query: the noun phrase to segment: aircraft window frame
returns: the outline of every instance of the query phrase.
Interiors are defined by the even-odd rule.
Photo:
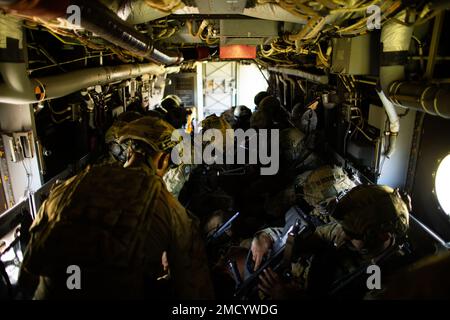
[[[440,210],[443,211],[450,219],[450,197],[449,193],[450,187],[450,152],[449,152],[439,160],[436,169],[434,173],[434,186],[433,191]]]

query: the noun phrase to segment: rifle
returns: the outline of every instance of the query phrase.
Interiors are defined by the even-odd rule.
[[[294,216],[290,218],[295,217],[295,223],[289,223],[289,221],[285,227],[287,230],[274,244],[269,256],[256,271],[252,272],[252,263],[253,265],[251,250],[249,250],[245,267],[244,278],[242,281],[238,275],[237,269],[233,262],[228,262],[228,264],[230,271],[234,276],[236,284],[236,288],[235,297],[241,299],[247,299],[253,292],[259,279],[259,277],[264,270],[270,267],[275,271],[286,269],[290,264],[293,248],[296,238],[300,236],[305,237],[314,232],[315,227],[310,221],[308,216],[303,213],[298,207],[292,207]]]
[[[248,165],[243,165],[243,166],[232,169],[227,169],[229,170],[222,169],[222,170],[217,172],[217,175],[220,176],[234,176],[238,175],[241,176],[246,174],[246,172]]]
[[[206,242],[207,246],[213,243],[222,237],[222,236],[226,231],[230,229],[232,223],[240,214],[240,212],[238,212],[235,214],[227,221],[219,227],[217,229],[213,234],[207,237]]]

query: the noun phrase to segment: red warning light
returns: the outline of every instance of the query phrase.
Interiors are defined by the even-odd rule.
[[[256,57],[256,46],[244,45],[230,45],[226,46],[221,46],[220,49],[220,59],[255,59]]]

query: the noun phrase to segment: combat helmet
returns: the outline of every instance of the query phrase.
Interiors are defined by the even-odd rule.
[[[250,127],[256,129],[267,129],[271,128],[272,124],[272,121],[270,115],[260,110],[256,110],[251,116],[250,121]]]
[[[258,105],[258,109],[252,114],[250,120],[250,124],[251,128],[260,129],[269,129],[274,127],[274,123],[279,117],[279,112],[281,109],[281,105],[278,99],[273,96],[268,95],[261,100]]]
[[[160,108],[159,108],[162,112],[164,119],[174,127],[177,129],[179,129],[186,125],[187,119],[188,114],[189,114],[188,110],[184,108],[184,105],[180,97],[173,95],[169,95],[163,99],[160,104]]]
[[[232,124],[233,128],[247,130],[250,126],[250,120],[252,115],[252,111],[247,107],[244,105],[239,105],[234,108],[233,113],[233,120],[234,124]]]
[[[222,118],[232,127],[234,128],[237,122],[234,115],[234,111],[236,107],[232,107],[222,112],[220,116]]]
[[[232,129],[230,124],[222,117],[220,117],[214,114],[207,116],[202,122],[201,121],[202,131],[206,131],[210,129],[216,129],[221,131],[224,136],[225,136],[227,128],[228,129]]]
[[[201,123],[202,128],[202,132],[204,133],[209,130],[216,129],[214,130],[218,130],[221,132],[223,145],[224,146],[226,145],[226,141],[230,139],[233,139],[234,135],[230,129],[232,129],[231,125],[222,117],[220,117],[214,114],[207,116]],[[204,142],[205,144],[209,144],[208,142]],[[210,142],[213,143],[215,142]]]
[[[304,198],[307,203],[312,206],[326,208],[338,198],[356,186],[355,184],[348,176],[341,167],[327,165],[314,170],[306,179],[303,186]]]
[[[261,101],[265,98],[271,95],[270,94],[270,93],[266,91],[262,91],[255,95],[254,99],[254,103],[256,107],[257,108],[258,108]]]
[[[268,96],[264,98],[263,98],[259,104],[259,106],[258,110],[263,112],[267,114],[272,117],[274,115],[278,112],[281,107],[280,101],[276,98],[273,96]]]
[[[169,111],[169,109],[182,107],[183,104],[181,99],[179,96],[175,95],[168,95],[160,103],[163,108],[167,110],[165,111]]]
[[[402,197],[397,189],[395,190],[390,187],[382,185],[361,185],[354,188],[345,195],[337,204],[332,215],[341,225],[347,235],[353,239],[359,239],[369,243],[375,241],[377,236],[382,233],[388,232],[400,237],[405,235],[409,225],[409,211],[410,207]]]
[[[146,147],[151,149],[152,151],[170,153],[173,148],[181,141],[180,137],[174,127],[165,121],[155,117],[146,116],[131,122],[122,127],[119,132],[119,142],[122,143],[130,140],[143,143]]]
[[[233,113],[235,119],[250,119],[250,118],[252,114],[251,110],[246,106],[244,105],[239,105],[235,107]]]
[[[304,146],[303,142],[305,135],[299,130],[295,128],[286,128],[288,129],[283,129],[280,133],[279,141],[280,145],[280,154],[281,168],[291,169],[297,165],[301,159],[304,152]]]
[[[110,128],[109,128],[105,134],[105,143],[109,144],[110,143],[116,141],[118,141],[119,136],[118,136],[120,129],[128,123],[138,119],[142,117],[142,115],[137,112],[133,111],[128,111],[119,115]]]

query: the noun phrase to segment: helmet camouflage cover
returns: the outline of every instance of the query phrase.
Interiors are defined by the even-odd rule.
[[[346,194],[337,204],[332,217],[339,221],[345,231],[351,236],[353,235],[355,239],[364,239],[383,232],[390,232],[402,237],[407,231],[409,223],[409,213],[408,206],[397,191],[387,186],[377,185],[361,185],[356,187]]]
[[[105,143],[109,144],[110,143],[117,142],[117,141],[119,137],[119,133],[121,128],[126,125],[126,122],[119,121],[115,121],[111,127],[106,131],[105,136]]]
[[[116,120],[107,131],[105,134],[105,143],[109,144],[107,143],[117,142],[119,138],[119,133],[120,129],[128,123],[132,121],[136,120],[142,117],[139,113],[132,111],[128,111],[119,115]]]
[[[158,118],[147,116],[131,122],[122,127],[118,133],[120,137],[119,142],[122,143],[129,139],[142,142],[155,151],[165,152],[168,153],[179,143],[180,139],[173,139],[172,137],[175,131],[176,132],[175,128],[165,121]]]
[[[304,198],[307,203],[315,207],[334,200],[338,197],[354,187],[356,185],[340,167],[326,165],[315,170],[306,178],[303,186]]]
[[[222,141],[224,146],[226,145],[226,141],[230,139],[231,142],[234,136],[231,131],[226,131],[232,129],[231,125],[222,117],[220,117],[214,114],[212,114],[205,118],[201,123],[202,128],[202,132],[206,132],[208,130],[213,130],[211,129],[219,130],[222,136]],[[215,142],[211,141],[211,143],[217,144],[219,142]],[[219,147],[218,144],[217,147]],[[205,143],[208,144],[210,143]]]
[[[231,107],[233,108],[228,109],[221,113],[220,117],[222,118],[232,127],[236,124],[236,120],[234,116],[234,113],[235,107]]]
[[[279,141],[280,145],[280,159],[282,163],[282,167],[290,168],[289,167],[297,165],[299,161],[304,154],[304,141],[305,135],[299,130],[295,128],[286,128],[288,129],[283,129],[280,133]]]
[[[222,117],[220,117],[214,114],[212,114],[204,119],[201,123],[204,132],[205,131],[211,129],[216,129],[222,131],[224,134],[226,129],[232,129],[229,123]]]

